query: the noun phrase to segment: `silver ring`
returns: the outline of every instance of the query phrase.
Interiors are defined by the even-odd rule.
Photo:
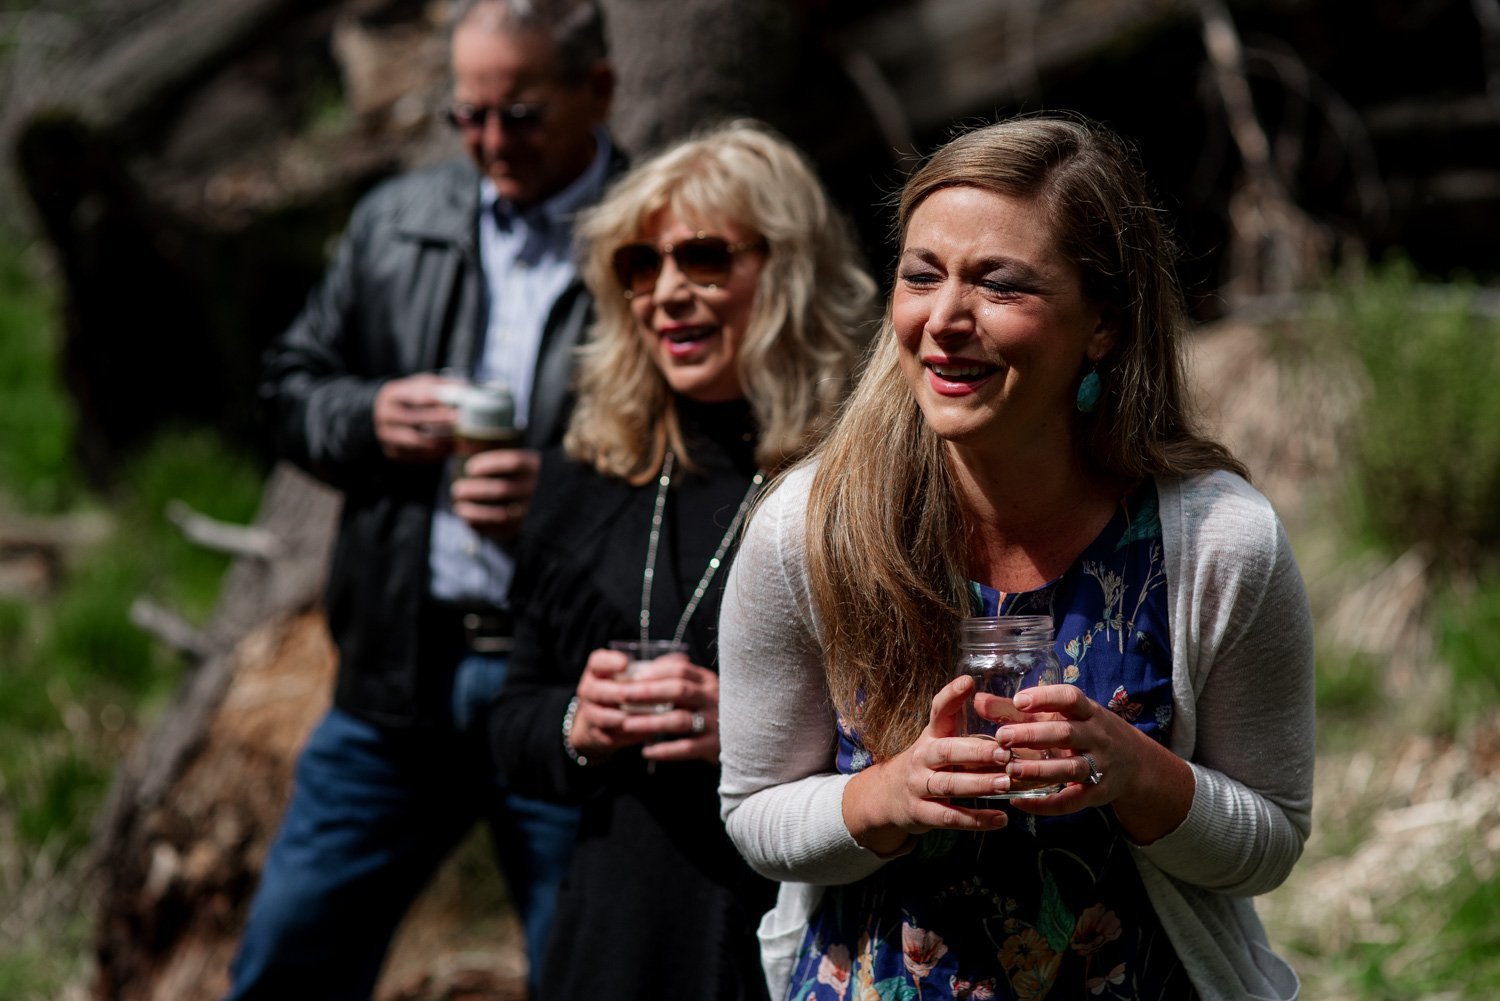
[[[701,734],[705,732],[706,728],[706,720],[703,714],[696,711],[692,713],[691,722],[691,730],[693,734]]]
[[[1080,752],[1080,756],[1084,759],[1088,766],[1089,770],[1086,780],[1090,785],[1098,785],[1104,777],[1104,773],[1099,769],[1095,760],[1092,755],[1086,752]]]

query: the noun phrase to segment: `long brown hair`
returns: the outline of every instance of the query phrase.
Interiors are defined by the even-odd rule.
[[[957,623],[967,610],[966,527],[943,441],[928,427],[900,369],[896,340],[888,312],[867,370],[818,456],[806,517],[807,558],[813,599],[822,630],[827,681],[835,706],[855,722],[865,743],[880,758],[910,745],[926,723],[931,697],[948,679]],[[1174,249],[1127,146],[1109,131],[1082,119],[1034,117],[1007,121],[966,132],[946,144],[909,178],[898,200],[897,233],[903,240],[914,210],[933,192],[951,186],[970,186],[1038,202],[1059,250],[1079,268],[1084,295],[1111,312],[1118,326],[1113,347],[1097,367],[1104,389],[1096,411],[1077,415],[1072,440],[1084,467],[1125,480],[1226,469],[1245,476],[1246,470],[1226,449],[1197,432],[1186,404],[1180,342],[1187,322],[1174,267]]]

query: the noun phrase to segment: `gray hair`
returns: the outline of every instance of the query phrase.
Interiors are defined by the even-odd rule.
[[[559,79],[566,84],[580,84],[597,63],[608,58],[603,14],[596,0],[459,0],[453,6],[449,29],[454,32],[470,24],[497,33],[513,33],[523,31],[541,31],[551,39],[557,62]]]

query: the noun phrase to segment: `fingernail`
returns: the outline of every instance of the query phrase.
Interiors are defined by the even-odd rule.
[[[1023,771],[1023,765],[1018,761],[1012,761],[1007,766],[1006,770],[1009,775],[1021,776]]]
[[[1014,699],[1014,704],[1018,709],[1025,710],[1030,708],[1033,699],[1028,695],[1023,693],[1017,695]]]
[[[1009,790],[1011,783],[1009,776],[1005,775],[1001,775],[994,778],[992,786],[993,790],[997,792],[1004,792]]]
[[[1004,748],[998,748],[993,754],[993,759],[996,764],[1006,764],[1012,759],[1012,752]]]

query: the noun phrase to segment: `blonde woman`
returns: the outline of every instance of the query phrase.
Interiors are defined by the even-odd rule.
[[[508,689],[491,722],[495,756],[517,790],[583,801],[583,821],[574,866],[559,902],[554,936],[538,978],[538,998],[755,998],[763,995],[752,928],[775,888],[749,870],[729,842],[717,815],[719,735],[716,624],[719,598],[743,519],[765,477],[810,451],[847,391],[874,285],[855,263],[851,242],[804,157],[764,128],[741,121],[674,146],[634,168],[580,224],[584,276],[598,303],[598,320],[581,361],[577,406],[561,453],[548,455],[521,543],[517,591],[529,597],[520,613]],[[655,658],[627,681],[627,658],[611,640],[678,640],[684,651]],[[637,705],[664,707],[664,712],[631,714]]]
[[[753,517],[726,593],[721,617],[723,806],[730,835],[756,870],[788,883],[766,926],[768,971],[785,998],[1289,998],[1299,992],[1295,972],[1270,951],[1249,898],[1283,881],[1308,836],[1313,760],[1312,628],[1301,578],[1278,518],[1231,454],[1196,431],[1184,403],[1179,344],[1185,325],[1169,242],[1125,145],[1086,121],[1038,117],[995,124],[955,138],[909,178],[898,205],[901,252],[886,321],[867,374],[816,458],[789,473]],[[952,679],[959,620],[969,615],[1043,614],[1053,622],[1062,678],[1016,696],[1025,717],[988,738],[959,735],[970,678]],[[1025,783],[1060,784],[1061,791],[1008,805],[987,798]]]

